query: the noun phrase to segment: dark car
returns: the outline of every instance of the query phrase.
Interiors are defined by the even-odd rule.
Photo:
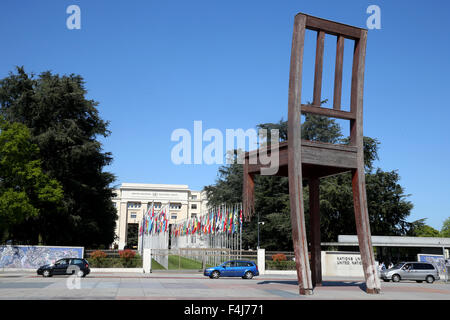
[[[62,275],[75,274],[79,277],[84,277],[90,273],[89,263],[86,259],[78,258],[65,258],[58,260],[53,264],[46,265],[42,266],[37,270],[37,274],[46,277],[50,277],[54,275]]]
[[[217,279],[222,276],[223,277],[241,277],[245,279],[251,279],[255,276],[259,276],[258,266],[252,261],[248,261],[234,260],[232,261],[228,261],[216,267],[208,268],[204,270],[204,275],[209,277],[213,279]]]

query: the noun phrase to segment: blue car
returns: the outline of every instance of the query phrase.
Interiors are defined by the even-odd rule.
[[[217,279],[222,276],[225,277],[241,277],[244,279],[251,279],[255,276],[259,275],[258,267],[254,262],[250,261],[232,260],[233,261],[228,261],[216,267],[208,268],[204,270],[204,275],[209,277],[213,279]]]

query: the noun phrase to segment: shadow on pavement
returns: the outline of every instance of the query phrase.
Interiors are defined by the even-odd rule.
[[[359,287],[359,289],[365,292],[366,292],[366,283],[359,281],[323,281],[321,286],[318,286],[315,288],[320,287]],[[286,280],[265,280],[267,281],[263,281],[256,283],[259,285],[272,284],[293,285],[297,286],[298,285],[298,281]]]

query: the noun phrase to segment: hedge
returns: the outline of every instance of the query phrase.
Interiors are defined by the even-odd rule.
[[[296,270],[296,266],[295,261],[266,261],[266,269],[269,270]]]
[[[140,255],[137,255],[131,259],[127,259],[115,257],[111,258],[112,257],[102,258],[94,258],[90,257],[86,258],[89,262],[90,268],[142,268],[142,259]]]

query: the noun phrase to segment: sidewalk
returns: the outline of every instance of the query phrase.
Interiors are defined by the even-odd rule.
[[[238,300],[242,299],[249,300],[354,300],[450,300],[450,285],[439,281],[433,284],[411,282],[389,283],[381,283],[382,288],[381,294],[373,295],[365,293],[365,281],[361,278],[325,277],[322,285],[315,288],[313,296],[299,296],[296,276],[290,275],[269,275],[257,276],[250,280],[246,280],[239,278],[227,278],[211,279],[198,272],[178,272],[156,271],[148,274],[136,272],[100,272],[92,273],[84,278],[77,278],[66,276],[55,276],[48,278],[38,276],[33,272],[10,272],[0,273],[0,299],[37,299],[52,300],[57,299],[120,300],[124,299],[141,300]],[[72,285],[79,285],[75,289]]]

